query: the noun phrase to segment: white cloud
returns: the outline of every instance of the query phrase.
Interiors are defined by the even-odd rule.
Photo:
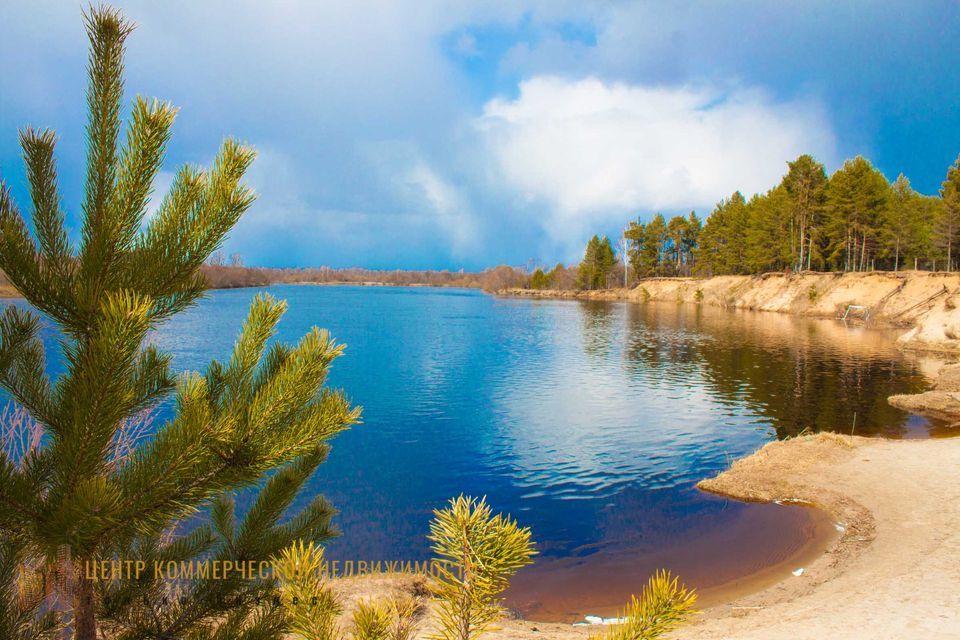
[[[706,214],[718,200],[739,189],[748,195],[773,187],[786,170],[785,162],[807,152],[830,164],[835,156],[836,141],[825,112],[814,103],[772,101],[763,91],[738,87],[727,90],[710,87],[655,87],[603,82],[594,78],[571,80],[550,76],[537,76],[521,83],[517,99],[495,99],[487,103],[477,124],[502,180],[531,202],[547,204],[548,218],[545,230],[560,244],[579,245],[582,233],[600,224],[651,211],[694,209]]]
[[[849,61],[879,55],[873,48],[849,44],[889,30],[904,11],[871,11],[866,32],[862,12],[792,10],[753,0],[748,9],[733,11],[705,0],[666,6],[648,2],[585,3],[568,0],[397,0],[257,2],[253,0],[168,1],[119,0],[130,17],[141,24],[129,41],[127,94],[156,95],[181,107],[165,169],[171,171],[184,162],[208,163],[224,135],[235,135],[265,151],[253,166],[260,197],[233,237],[251,264],[321,263],[479,268],[500,262],[521,263],[534,254],[550,262],[575,258],[586,235],[619,227],[626,219],[659,208],[706,210],[734,189],[763,190],[777,182],[788,159],[809,151],[834,169],[838,160],[828,118],[816,103],[782,101],[782,96],[821,96],[843,141],[843,155],[871,152],[871,103],[894,86],[869,74],[886,66]],[[82,189],[86,41],[79,15],[84,3],[49,0],[0,1],[0,96],[0,172],[17,190],[23,182],[15,131],[26,122],[57,129],[64,193],[75,202]],[[838,91],[824,65],[847,69]],[[486,101],[501,90],[512,93],[523,78],[518,98]],[[816,44],[798,61],[797,43]],[[901,47],[882,54],[899,65]],[[751,28],[742,26],[744,10],[754,17]],[[935,10],[917,8],[910,21]],[[852,83],[850,73],[868,78]]]
[[[372,206],[360,208],[325,203],[307,188],[312,182],[310,171],[284,152],[273,148],[260,148],[247,180],[258,195],[257,201],[231,233],[225,246],[226,253],[239,252],[246,258],[259,256],[265,249],[277,257],[274,263],[283,266],[362,266],[380,268],[428,268],[433,266],[422,254],[421,247],[428,246],[429,254],[458,255],[474,248],[479,237],[467,198],[408,145],[392,143],[369,148],[364,155],[370,167],[364,189],[373,196]],[[396,203],[389,206],[376,206],[377,201]]]
[[[477,245],[479,239],[475,222],[463,197],[454,187],[440,177],[435,171],[425,164],[419,163],[408,171],[403,177],[404,182],[415,189],[419,194],[421,199],[436,216],[436,221],[440,228],[451,240],[454,255],[463,255],[464,251]]]

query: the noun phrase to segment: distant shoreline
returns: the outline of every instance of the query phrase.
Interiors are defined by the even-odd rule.
[[[505,288],[525,285],[530,276],[524,269],[502,265],[476,272],[440,270],[381,270],[357,268],[267,268],[219,265],[203,265],[201,272],[210,288],[236,288],[248,286],[268,286],[274,284],[352,284],[362,286],[428,286],[474,288],[490,291]]]
[[[455,284],[405,283],[363,282],[337,281],[329,282],[277,282],[262,284],[257,284],[209,287],[208,291],[247,289],[257,289],[279,285],[302,286],[345,286],[368,287],[417,288],[465,289],[474,290],[482,290],[478,287]],[[14,287],[0,285],[0,299],[23,299],[22,295]]]

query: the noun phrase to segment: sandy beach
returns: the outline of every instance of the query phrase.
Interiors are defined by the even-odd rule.
[[[955,481],[960,462],[960,440],[895,441],[837,436],[823,436],[770,444],[714,479],[701,483],[702,488],[744,499],[798,499],[813,502],[835,515],[847,528],[837,546],[801,576],[727,606],[709,612],[703,621],[678,636],[685,638],[905,638],[956,638],[960,632],[960,543],[955,533],[960,525],[960,485]]]

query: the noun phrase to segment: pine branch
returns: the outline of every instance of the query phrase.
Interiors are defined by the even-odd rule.
[[[634,595],[624,612],[618,616],[624,621],[590,637],[590,640],[654,640],[673,630],[682,624],[695,613],[696,594],[679,584],[678,578],[672,576],[667,571],[658,571],[649,581],[638,598]]]
[[[117,182],[118,166],[118,140],[121,123],[120,117],[123,86],[123,58],[126,39],[135,26],[125,20],[118,10],[102,6],[83,13],[90,46],[87,100],[90,119],[87,127],[88,153],[81,249],[81,270],[89,285],[85,291],[87,305],[95,305],[100,295],[103,277],[112,262],[111,229],[115,223],[111,218],[110,202]]]
[[[0,315],[0,383],[14,398],[19,404],[29,410],[35,419],[51,428],[56,428],[58,423],[55,413],[53,396],[45,369],[44,349],[39,334],[39,318],[28,311],[22,310],[14,306],[8,306]]]
[[[267,342],[276,332],[276,327],[286,310],[286,302],[276,302],[269,294],[259,294],[254,299],[247,319],[235,344],[229,365],[223,373],[226,393],[232,402],[240,403],[249,400],[252,395],[252,381],[255,375],[257,367],[264,355]]]
[[[150,102],[139,96],[134,103],[131,120],[127,135],[127,143],[120,160],[116,186],[111,204],[113,224],[112,235],[113,251],[120,253],[130,250],[139,231],[146,209],[153,181],[159,171],[177,110],[172,105],[154,100]]]
[[[20,212],[16,206],[5,183],[0,179],[0,268],[25,299],[38,309],[47,313],[69,328],[76,326],[68,312],[60,305],[60,297],[50,278],[46,277],[41,266],[41,255]]]
[[[145,372],[143,368],[150,364],[150,357],[141,360],[139,349],[149,327],[150,300],[125,291],[106,297],[95,325],[91,327],[88,339],[64,351],[68,372],[60,381],[56,389],[61,411],[69,419],[54,436],[51,446],[57,458],[63,461],[52,499],[64,499],[69,496],[76,478],[106,473],[107,453],[118,428],[124,418],[142,408],[146,398],[136,395],[138,373],[150,379],[150,384],[141,381],[141,391],[157,391],[163,388],[164,371]],[[152,363],[164,370],[163,361],[156,359]]]
[[[56,137],[52,130],[37,131],[29,127],[20,133],[20,143],[22,148],[33,205],[33,213],[32,218],[45,266],[60,279],[69,279],[72,270],[73,252],[64,227],[64,215],[60,208],[60,200],[54,156]]]
[[[499,597],[509,584],[509,579],[521,568],[529,564],[535,552],[528,528],[520,528],[514,520],[502,514],[493,515],[485,501],[462,495],[451,500],[447,508],[434,511],[434,518],[431,522],[429,539],[433,542],[433,551],[450,565],[438,564],[436,596],[438,600],[437,612],[439,627],[430,637],[436,640],[468,640],[489,630],[502,612]]]
[[[18,570],[25,558],[13,539],[7,537],[0,539],[0,638],[7,640],[54,640],[60,636],[63,627],[53,612],[42,612],[43,592],[38,585],[29,585],[29,589],[18,589]]]
[[[332,518],[337,512],[323,496],[317,496],[296,515],[288,520],[277,528],[278,535],[290,540],[308,540],[320,543],[331,538],[339,536],[339,531],[330,524]]]

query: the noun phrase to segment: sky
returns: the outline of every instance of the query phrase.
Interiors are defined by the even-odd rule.
[[[485,0],[299,1],[117,1],[138,27],[128,41],[126,103],[138,94],[170,101],[180,109],[164,166],[154,183],[157,202],[183,163],[209,164],[224,137],[234,136],[256,146],[259,155],[247,178],[259,197],[223,247],[251,265],[475,270],[498,264],[577,262],[591,234],[619,235],[627,221],[696,210],[702,217],[737,189],[749,196],[775,186],[794,157],[809,152],[834,172],[849,156],[864,155],[892,180],[902,171],[920,192],[934,194],[960,151],[960,1],[708,0],[586,2]],[[0,172],[25,212],[30,211],[16,131],[27,125],[55,129],[64,208],[73,234],[78,236],[84,172],[86,38],[80,18],[85,3],[62,0],[0,0]]]

